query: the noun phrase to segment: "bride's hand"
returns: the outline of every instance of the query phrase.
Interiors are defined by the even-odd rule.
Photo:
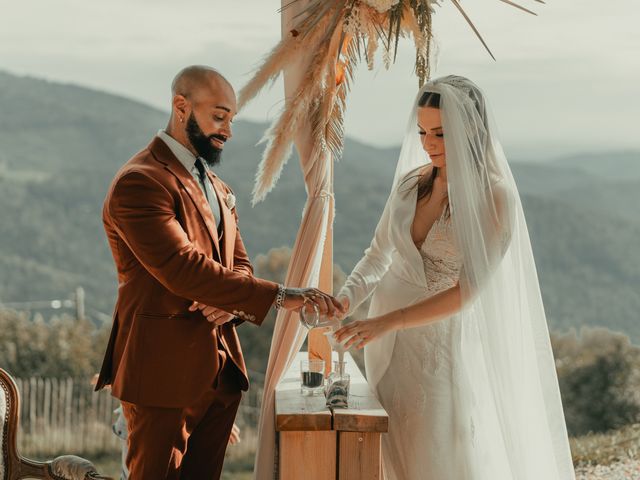
[[[367,344],[392,330],[390,323],[383,317],[376,317],[366,320],[355,321],[336,331],[334,335],[338,342],[342,343],[346,339],[348,339],[344,345],[347,349],[354,345],[358,350],[362,348]]]

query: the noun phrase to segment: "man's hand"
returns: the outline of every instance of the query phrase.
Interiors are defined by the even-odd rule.
[[[189,311],[195,311],[199,309],[209,322],[213,323],[217,326],[223,325],[228,322],[234,319],[234,315],[226,312],[215,307],[205,305],[198,302],[194,301],[192,305],[189,307]]]
[[[350,301],[348,297],[344,296],[341,296],[337,298],[343,308],[341,315],[339,315],[340,320],[345,319],[344,318],[350,307]]]
[[[240,434],[240,430],[238,426],[234,423],[232,429],[229,439],[229,445],[235,445],[239,443],[240,443],[241,439]]]
[[[325,315],[329,318],[333,319],[338,317],[345,312],[343,304],[333,297],[315,288],[286,288],[285,297],[283,303],[283,308],[296,311],[304,307],[309,312],[313,311],[314,306],[317,306],[320,314]]]

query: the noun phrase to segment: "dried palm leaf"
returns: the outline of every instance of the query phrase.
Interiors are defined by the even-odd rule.
[[[373,70],[375,65],[375,53],[378,48],[378,41],[377,36],[373,35],[369,35],[367,39],[366,50],[365,49],[366,55],[367,66],[369,70]]]
[[[531,14],[535,16],[538,14],[524,7],[509,0],[499,0],[502,2],[510,5],[523,11]]]
[[[459,11],[472,29],[487,51],[493,60],[497,60],[493,54],[479,32],[465,11],[462,7],[458,0],[450,0]]]
[[[440,0],[401,0],[384,10],[384,3],[355,0],[308,0],[308,4],[295,16],[295,28],[271,53],[240,93],[239,103],[241,107],[257,95],[264,86],[273,81],[294,57],[302,52],[312,52],[313,57],[293,96],[287,100],[284,110],[262,139],[267,145],[257,173],[252,203],[260,202],[276,183],[291,153],[294,137],[300,128],[310,128],[312,143],[312,158],[308,164],[311,168],[316,159],[325,154],[330,154],[336,159],[340,157],[344,143],[344,119],[348,95],[358,61],[364,56],[369,68],[373,69],[375,53],[380,45],[383,50],[383,59],[387,69],[396,59],[400,36],[413,35],[416,51],[415,70],[421,86],[429,78],[432,37],[433,6],[438,4]],[[496,59],[458,0],[451,0],[492,58]],[[536,13],[510,0],[499,0],[532,15]],[[292,0],[280,9],[285,10],[300,0]],[[541,3],[545,0],[534,0]]]
[[[319,154],[332,149],[328,144],[326,132],[327,125],[330,121],[332,113],[335,109],[335,99],[336,93],[340,85],[337,84],[337,71],[341,66],[340,62],[342,57],[341,53],[346,45],[352,41],[342,31],[341,24],[335,29],[333,37],[329,43],[329,47],[327,51],[327,64],[322,81],[323,88],[320,95],[310,116],[312,138],[314,142],[313,151]]]
[[[307,35],[288,36],[277,45],[268,56],[261,67],[258,69],[248,84],[243,87],[239,94],[238,104],[240,109],[242,108],[260,92],[266,85],[275,81],[280,73],[297,53],[301,51],[314,51],[317,47],[321,39],[325,37],[328,26],[331,22],[331,19],[324,15],[325,10],[322,10],[322,15],[317,17],[318,21],[316,22],[314,17],[308,17],[299,28],[303,28],[311,33]],[[305,21],[311,22],[315,28],[310,29]]]
[[[430,51],[432,36],[431,9],[422,3],[414,0],[410,6],[412,14],[405,14],[405,28],[413,35],[416,52],[415,70],[419,80],[420,87],[430,78]]]
[[[342,67],[344,71],[344,75],[342,83],[338,87],[334,103],[334,107],[328,120],[325,134],[328,147],[335,159],[340,159],[344,145],[344,117],[347,105],[347,97],[353,81],[357,64],[360,57],[357,49],[358,41],[354,39],[346,45],[346,50]]]

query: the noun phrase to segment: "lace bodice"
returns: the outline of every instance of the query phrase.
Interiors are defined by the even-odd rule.
[[[452,317],[418,327],[402,330],[397,333],[393,355],[387,372],[381,383],[380,392],[385,406],[393,417],[399,431],[408,432],[415,431],[416,423],[423,426],[418,430],[428,436],[431,443],[433,437],[438,439],[467,437],[471,445],[475,444],[475,423],[471,416],[457,423],[453,435],[450,423],[437,421],[438,415],[430,415],[429,412],[449,412],[453,400],[448,397],[451,374],[456,362],[453,346],[456,342],[456,318]],[[441,216],[432,227],[419,251],[422,258],[426,282],[427,296],[431,296],[454,286],[458,282],[462,261],[461,255],[455,245],[451,222]],[[386,389],[387,378],[395,378]],[[428,444],[426,440],[420,440],[416,443]],[[412,371],[410,377],[404,374]],[[417,478],[414,473],[410,478]]]
[[[417,366],[424,375],[437,375],[442,373],[442,368],[451,362],[449,347],[452,323],[447,320],[405,330],[398,332],[398,338],[403,347],[397,351],[396,358],[407,371],[416,371]],[[452,222],[444,213],[433,225],[419,250],[423,263],[427,292],[427,297],[452,287],[457,283],[462,263],[462,258],[455,244]],[[427,392],[419,388],[413,391],[415,405],[422,406],[427,400]],[[407,411],[407,422],[411,416]]]
[[[446,214],[443,214],[433,225],[426,238],[419,250],[423,263],[427,285],[428,292],[433,294],[454,286],[458,280],[462,262],[460,253],[456,247],[452,229],[452,223],[450,218],[446,218]]]

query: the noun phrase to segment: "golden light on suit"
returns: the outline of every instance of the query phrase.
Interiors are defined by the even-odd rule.
[[[220,234],[206,197],[198,183],[160,138],[155,137],[148,147],[129,160],[115,176],[104,203],[103,221],[118,273],[119,287],[111,334],[96,389],[112,384],[112,394],[121,400],[129,423],[130,448],[128,462],[132,479],[193,478],[219,478],[227,441],[242,391],[248,389],[249,382],[236,327],[242,320],[261,325],[278,292],[277,284],[256,278],[237,226],[237,213],[228,205],[233,193],[222,180],[212,173],[207,174],[218,197],[222,219]],[[200,311],[188,311],[193,301],[216,307],[234,315],[237,319],[218,327],[206,320]],[[208,458],[201,471],[190,456]]]

